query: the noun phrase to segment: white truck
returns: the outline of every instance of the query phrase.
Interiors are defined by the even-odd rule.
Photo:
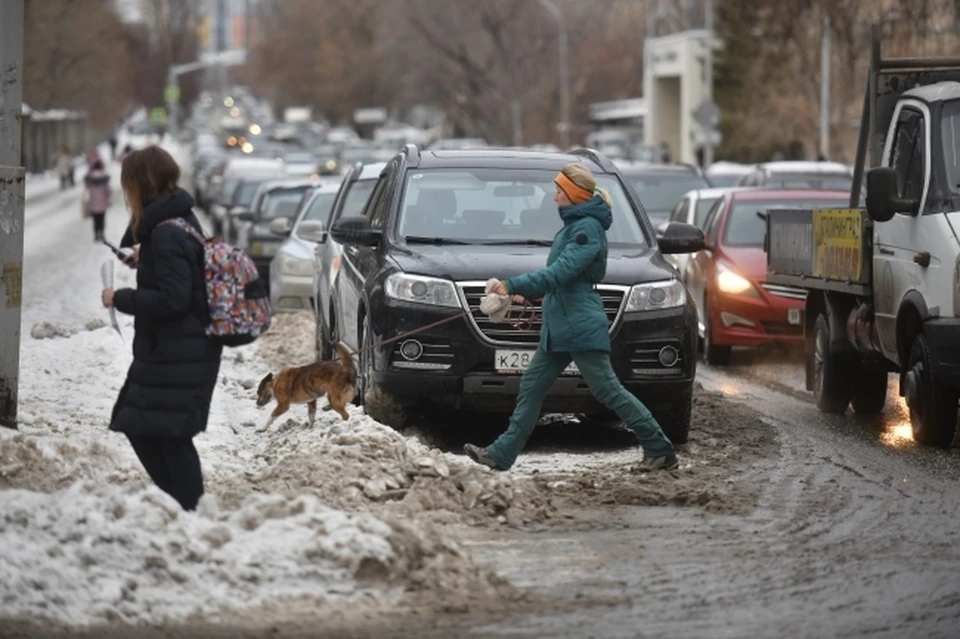
[[[900,393],[908,406],[915,440],[923,444],[949,448],[956,432],[960,378],[960,81],[960,58],[881,58],[879,32],[875,27],[849,210],[767,211],[768,281],[805,289],[806,387],[814,392],[820,411],[843,414],[850,405],[857,414],[878,413],[884,406],[889,372],[898,373]],[[860,207],[864,168],[867,161],[865,210]]]

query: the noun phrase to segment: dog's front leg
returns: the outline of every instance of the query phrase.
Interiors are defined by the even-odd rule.
[[[265,424],[258,432],[263,432],[267,431],[277,418],[289,410],[289,403],[284,404],[278,403]]]
[[[307,403],[308,413],[308,426],[312,428],[315,422],[317,406],[317,400],[312,400]]]

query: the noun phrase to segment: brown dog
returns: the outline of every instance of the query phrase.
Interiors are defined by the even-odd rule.
[[[276,377],[271,373],[265,376],[259,385],[257,397],[257,406],[262,407],[275,398],[277,404],[264,426],[258,432],[265,432],[277,418],[289,410],[291,404],[307,404],[308,409],[309,425],[313,425],[315,420],[317,399],[326,394],[331,407],[339,413],[344,421],[350,418],[344,407],[355,398],[356,369],[349,351],[338,343],[335,347],[340,361],[323,361],[296,368],[284,368]]]

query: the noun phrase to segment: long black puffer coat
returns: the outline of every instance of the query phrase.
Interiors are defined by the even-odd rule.
[[[129,227],[121,243],[122,248],[140,242],[137,289],[118,289],[114,295],[114,307],[120,312],[134,316],[133,361],[113,411],[110,429],[136,436],[191,437],[206,429],[209,409],[219,370],[222,347],[204,333],[209,320],[205,289],[203,246],[185,230],[161,221],[181,217],[199,230],[201,226],[192,211],[194,200],[185,190],[178,189],[147,204],[135,241]]]

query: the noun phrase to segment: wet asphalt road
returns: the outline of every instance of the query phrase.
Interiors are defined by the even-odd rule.
[[[745,517],[678,508],[625,508],[579,513],[575,523],[537,533],[523,532],[470,541],[471,551],[515,583],[544,596],[584,601],[585,605],[516,616],[470,628],[474,636],[505,637],[960,637],[960,451],[919,447],[910,440],[908,422],[892,376],[887,409],[876,419],[821,415],[802,389],[802,370],[797,363],[745,364],[756,355],[739,355],[732,367],[721,370],[703,366],[697,376],[706,389],[720,392],[757,410],[776,433],[780,454],[742,469],[746,479],[762,486],[758,506]]]

